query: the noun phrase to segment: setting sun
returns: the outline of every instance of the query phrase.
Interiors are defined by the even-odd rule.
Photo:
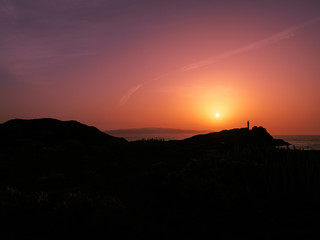
[[[281,1],[194,0],[178,1],[128,1],[63,1],[41,1],[37,0],[19,1],[0,0],[0,27],[1,31],[0,48],[0,92],[1,104],[0,123],[17,118],[29,119],[50,117],[63,120],[75,120],[105,130],[110,130],[151,127],[217,131],[241,127],[249,119],[255,124],[263,125],[273,134],[320,134],[320,113],[319,109],[320,95],[319,69],[320,49],[320,1],[311,0],[299,1]],[[70,26],[75,27],[70,34]]]

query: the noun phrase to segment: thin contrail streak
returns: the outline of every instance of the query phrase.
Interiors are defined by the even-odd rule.
[[[122,97],[119,103],[120,105],[124,105],[129,99],[134,92],[135,92],[145,84],[147,82],[144,82],[130,89],[127,93],[127,94]]]
[[[176,70],[158,76],[150,80],[147,80],[133,87],[120,99],[119,104],[120,106],[125,104],[130,98],[133,94],[147,83],[161,79],[171,75],[179,71],[177,70]]]
[[[240,48],[235,49],[213,57],[194,63],[185,66],[180,70],[183,71],[183,72],[202,67],[208,65],[216,63],[220,61],[229,57],[233,56],[266,46],[276,43],[285,39],[293,37],[295,32],[305,27],[318,22],[320,21],[320,17],[308,21],[294,26],[293,26],[272,36],[262,40],[253,43]]]
[[[147,83],[161,79],[178,72],[184,72],[199,68],[204,66],[213,64],[228,58],[234,56],[250,51],[264,47],[295,36],[295,32],[308,26],[320,22],[320,17],[318,17],[303,23],[295,25],[284,30],[267,38],[233,50],[228,51],[219,55],[214,56],[185,66],[181,68],[176,70],[159,76],[150,80],[145,81],[134,87],[129,90],[126,95],[123,96],[120,101],[120,105],[124,104],[129,100],[132,95]]]

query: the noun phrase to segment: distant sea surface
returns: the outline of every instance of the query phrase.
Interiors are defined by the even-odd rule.
[[[203,134],[203,132],[198,132],[200,133],[191,132],[193,133],[140,133],[136,134],[132,133],[125,133],[111,134],[114,136],[118,137],[122,137],[129,141],[132,141],[144,139],[151,139],[176,140],[180,140],[199,134]],[[282,139],[285,141],[290,143],[295,146],[296,149],[315,150],[320,150],[320,135],[273,135],[274,138],[278,139]]]
[[[278,139],[282,139],[285,141],[290,143],[296,147],[296,149],[315,150],[320,150],[320,135],[273,135],[273,137]]]
[[[154,139],[173,140],[180,140],[191,137],[192,136],[200,134],[204,134],[202,133],[148,133],[130,134],[123,133],[119,134],[112,134],[111,132],[111,135],[124,138],[129,141],[134,141],[144,139]]]

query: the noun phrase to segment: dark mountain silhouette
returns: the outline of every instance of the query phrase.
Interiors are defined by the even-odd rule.
[[[0,142],[3,144],[13,144],[22,145],[26,144],[39,145],[60,145],[81,144],[90,145],[126,142],[125,139],[114,137],[102,132],[96,128],[82,124],[76,121],[61,121],[56,119],[46,118],[41,119],[33,119],[29,120],[19,119],[14,119],[6,122],[0,125]]]
[[[281,139],[275,139],[267,132],[265,128],[261,127],[255,127],[250,130],[247,128],[240,128],[229,130],[224,130],[219,132],[215,132],[211,133],[198,135],[182,140],[185,144],[194,145],[201,145],[211,147],[227,146],[236,145],[260,145],[279,146],[283,146],[291,144],[286,142]]]

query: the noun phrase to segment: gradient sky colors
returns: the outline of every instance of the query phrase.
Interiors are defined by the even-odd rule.
[[[246,126],[246,121],[266,127],[271,134],[320,134],[320,0],[314,0],[249,0],[226,0],[222,1],[206,0],[57,0],[0,0],[0,123],[13,118],[31,118],[50,117],[65,120],[73,119],[106,130],[122,128],[163,127],[219,131],[223,129]],[[215,113],[221,113],[217,119]]]

